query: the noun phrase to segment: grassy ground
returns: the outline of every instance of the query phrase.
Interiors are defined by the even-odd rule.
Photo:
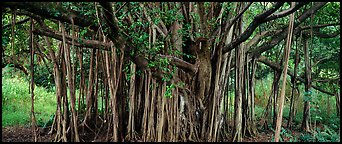
[[[3,75],[2,80],[2,127],[9,126],[28,126],[31,121],[30,117],[31,113],[31,95],[29,92],[29,83],[25,80],[23,78],[6,76]],[[56,98],[55,94],[51,92],[47,92],[45,88],[35,86],[34,95],[35,93],[35,105],[34,105],[36,117],[38,123],[45,122],[49,120],[50,116],[54,114],[56,107]]]

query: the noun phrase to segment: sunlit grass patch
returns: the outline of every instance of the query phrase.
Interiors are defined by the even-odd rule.
[[[31,95],[29,92],[29,83],[23,79],[19,77],[9,77],[3,76],[2,79],[2,126],[8,126],[21,125],[19,126],[29,125],[31,121],[30,117],[31,113]],[[41,119],[42,121],[46,121],[49,119],[50,115],[54,114],[56,107],[56,97],[54,93],[49,92],[44,88],[35,86],[34,94],[35,96],[35,104],[34,102],[35,112],[37,120]]]

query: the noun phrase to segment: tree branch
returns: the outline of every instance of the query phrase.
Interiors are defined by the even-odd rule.
[[[318,36],[316,37],[325,38],[332,38],[337,36],[340,35],[340,31],[337,31],[333,33],[329,34],[322,33],[318,30],[315,30],[313,31],[314,35]]]
[[[195,72],[196,70],[194,65],[183,60],[173,56],[158,54],[158,56],[160,56],[162,58],[167,58],[171,63],[176,65],[178,67],[183,69],[187,71]]]
[[[282,67],[281,69],[280,65],[277,64],[268,60],[267,59],[266,57],[262,56],[261,55],[258,59],[259,62],[261,62],[275,70],[279,71],[280,72],[282,71]],[[332,96],[336,96],[331,92],[329,92],[317,86],[313,85],[312,86],[313,88],[317,90]],[[303,83],[305,83],[306,82],[304,78],[300,77],[295,76],[297,77],[295,78]],[[286,73],[292,77],[295,77],[293,73],[290,71],[289,71]]]
[[[238,45],[246,40],[247,40],[257,27],[257,26],[266,21],[263,21],[264,17],[265,18],[280,8],[284,3],[285,2],[278,2],[274,4],[272,8],[268,10],[263,13],[256,16],[251,23],[243,33],[236,38],[230,43],[222,49],[222,52],[225,53],[230,51],[238,46]]]
[[[263,38],[268,36],[273,35],[282,31],[283,30],[270,30],[268,31],[264,31],[259,34],[255,35],[247,44],[247,48],[248,48],[256,44]]]
[[[226,23],[225,27],[224,31],[225,29],[224,35],[228,35],[227,34],[229,31],[231,27],[242,15],[251,5],[254,2],[250,2],[241,12],[228,22]],[[216,35],[218,32],[220,28],[220,26],[215,32],[214,31],[212,35],[211,33],[211,39],[208,41],[212,41],[216,36]],[[223,11],[221,9],[220,16],[218,17],[222,17],[222,15]],[[217,23],[218,18],[216,21]]]
[[[16,21],[15,25],[19,25],[24,23],[30,20],[28,19],[30,18],[26,18],[19,21]],[[10,27],[11,26],[13,25],[11,24],[7,24],[3,26],[2,25],[2,30],[3,30]]]
[[[116,22],[114,17],[113,14],[113,10],[111,6],[111,3],[109,2],[100,2],[100,6],[101,5],[103,9],[102,13],[103,11],[104,18],[106,22],[106,23],[109,27],[111,30],[109,37],[113,42],[118,42],[118,40],[117,39],[119,35],[118,34],[119,28],[117,22]]]
[[[162,29],[153,23],[153,21],[152,21],[150,16],[148,15],[147,14],[146,10],[143,4],[141,3],[139,3],[139,4],[143,11],[143,13],[147,19],[150,24],[157,29],[158,32],[165,38],[166,37],[166,33],[164,33]]]
[[[77,39],[78,42],[75,42],[75,46],[81,47],[92,48],[104,50],[109,50],[109,48],[111,44],[110,42],[106,43],[104,43],[99,41],[93,40],[87,40],[80,38],[75,38],[73,39]],[[63,40],[62,35],[62,34],[50,30],[44,29],[40,28],[42,29],[34,29],[33,33],[35,34],[42,35],[54,38],[61,41]],[[65,35],[66,39],[66,43],[71,44],[73,43],[71,41],[72,37],[73,36]]]
[[[262,45],[256,49],[252,50],[248,50],[251,54],[253,57],[257,57],[263,52],[273,48],[276,45],[285,38],[288,32],[287,31],[288,27],[287,27],[282,30],[283,31],[278,32],[272,37],[270,41],[266,42]],[[294,24],[294,29],[295,27],[294,34],[297,34],[302,29],[298,28],[295,28],[301,23],[307,19],[310,16],[325,5],[327,3],[325,2],[320,2],[315,5],[308,10],[303,13],[298,19],[297,17],[297,23]]]
[[[66,22],[71,24],[71,20],[70,17],[74,16],[74,24],[83,27],[88,27],[91,29],[96,31],[99,28],[93,20],[95,18],[90,16],[86,16],[76,13],[74,13],[61,7],[62,6],[57,5],[54,3],[45,3],[39,2],[41,3],[35,2],[4,2],[2,7],[15,7],[19,9],[25,10],[27,11],[48,19],[53,19],[58,20],[62,22]]]
[[[6,62],[2,64],[2,68],[6,67],[8,64],[9,67],[13,67],[18,69],[22,71],[22,73],[23,71],[25,75],[29,75],[27,68],[25,68],[22,64],[16,63],[6,63]]]
[[[311,26],[304,26],[300,28],[300,30],[304,30],[311,29],[312,27],[313,31],[313,34],[318,37],[323,38],[332,38],[338,36],[340,33],[340,31],[337,31],[333,33],[329,34],[322,33],[318,30],[321,28],[327,27],[329,26],[333,26],[340,25],[340,23],[334,23],[330,24],[323,24]],[[304,33],[305,36],[309,36],[310,34],[307,32]]]
[[[339,21],[338,23],[324,24],[317,25],[311,26],[303,26],[299,29],[303,30],[308,29],[314,28],[312,29],[317,29],[330,26],[335,26],[340,25]]]
[[[273,14],[264,19],[263,21],[268,21],[283,17],[284,17],[294,12],[305,5],[309,3],[310,2],[299,2],[299,3],[289,9]]]

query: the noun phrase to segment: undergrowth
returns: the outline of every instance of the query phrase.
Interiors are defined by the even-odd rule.
[[[2,127],[9,126],[29,126],[31,122],[31,95],[29,92],[29,82],[23,78],[14,76],[3,75],[2,78]],[[35,110],[35,114],[38,125],[42,125],[45,122],[49,120],[51,115],[55,112],[56,108],[56,95],[52,92],[48,92],[47,89],[41,87],[35,86],[34,92],[35,100],[34,98],[35,103],[34,106]]]

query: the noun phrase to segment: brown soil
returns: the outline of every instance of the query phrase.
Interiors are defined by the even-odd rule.
[[[2,130],[2,142],[34,142],[34,139],[31,127],[3,127]],[[44,133],[42,128],[39,128],[39,132],[37,133],[40,133],[38,139],[39,142],[49,142],[52,140],[53,136],[54,135],[48,135]]]
[[[22,127],[16,126],[18,127],[3,127],[2,130],[2,142],[34,142],[34,139],[32,129],[31,127]],[[91,132],[80,131],[80,137],[82,142],[88,142],[105,141],[105,134],[100,134],[99,137],[98,135],[94,141],[93,137],[94,139],[94,134],[90,133]],[[38,142],[53,142],[55,134],[53,134],[49,135],[48,133],[50,129],[51,128],[42,129],[44,128],[39,128],[38,133]]]
[[[2,142],[34,142],[34,140],[32,130],[30,127],[3,127],[2,130]],[[262,132],[259,132],[256,136],[252,137],[244,137],[242,141],[243,142],[271,142],[274,134],[272,131],[266,131]],[[96,142],[97,141],[105,141],[105,134],[100,134],[95,140],[91,139],[94,138],[94,135],[89,133],[90,132],[81,132],[79,137],[83,138],[82,141]],[[39,131],[38,142],[51,142],[54,138],[54,134],[50,135],[46,134],[48,133],[48,129],[47,129],[39,128]],[[299,137],[300,134],[301,133],[295,130],[291,132],[293,137]],[[284,141],[288,141],[291,139],[286,137],[285,136]],[[134,141],[136,140],[131,140]]]
[[[246,137],[242,139],[242,142],[270,142],[272,141],[272,137],[273,133],[268,133],[260,132],[262,133],[258,133],[255,137]]]
[[[32,142],[34,141],[32,131],[33,130],[29,127],[4,127],[6,128],[2,128],[2,142]],[[273,133],[267,133],[261,132],[255,137],[247,137],[243,138],[243,142],[269,142],[273,139],[272,138]],[[53,134],[51,135],[45,134],[48,132],[43,132],[43,130],[41,127],[39,131],[40,134],[38,138],[38,141],[41,142],[50,142],[54,139]],[[103,141],[101,140],[96,140],[99,141]],[[84,137],[82,134],[80,135]],[[84,141],[88,141],[90,140],[86,140]],[[97,141],[95,140],[94,140],[92,141]]]

